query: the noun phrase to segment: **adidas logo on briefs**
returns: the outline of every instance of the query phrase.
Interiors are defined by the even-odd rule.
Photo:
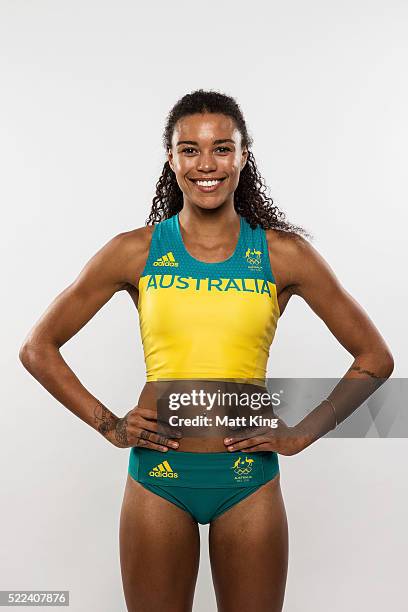
[[[178,478],[178,473],[173,471],[170,465],[167,460],[165,460],[149,471],[149,476],[161,478]]]
[[[173,253],[170,251],[161,257],[157,258],[155,262],[154,260],[153,266],[171,266],[178,267],[178,263],[175,259]]]

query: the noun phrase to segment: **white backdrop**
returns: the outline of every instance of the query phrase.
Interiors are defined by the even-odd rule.
[[[118,530],[129,451],[116,449],[47,393],[21,366],[17,353],[26,333],[56,295],[72,282],[88,259],[115,234],[144,225],[165,158],[161,138],[167,112],[181,96],[198,88],[215,89],[237,98],[254,140],[253,152],[275,200],[292,221],[308,228],[315,236],[314,245],[334,269],[344,286],[365,308],[389,344],[396,362],[393,376],[407,376],[405,307],[407,294],[402,262],[406,251],[408,88],[406,80],[408,5],[401,0],[373,0],[260,2],[225,1],[199,4],[183,1],[140,4],[128,1],[44,1],[0,0],[0,144],[2,228],[1,261],[3,282],[1,363],[3,399],[2,404],[0,589],[70,589],[72,612],[126,610],[120,576]],[[280,457],[282,487],[290,528],[290,559],[284,612],[405,611],[407,542],[406,440],[386,439],[346,440],[324,439],[294,457]],[[85,386],[120,416],[134,406],[144,383],[144,366],[136,311],[126,293],[117,294],[61,352]],[[352,360],[303,301],[294,297],[280,321],[269,364],[268,375],[286,377],[342,377]],[[215,610],[207,547],[208,525],[201,528],[202,556],[194,612]]]

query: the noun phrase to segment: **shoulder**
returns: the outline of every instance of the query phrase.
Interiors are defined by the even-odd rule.
[[[138,253],[142,253],[146,250],[148,251],[150,246],[153,233],[155,226],[150,225],[150,226],[139,227],[132,230],[122,232],[113,237],[112,239],[116,244],[117,249],[125,252],[137,254]]]
[[[313,245],[306,239],[302,236],[293,232],[288,232],[276,229],[265,230],[267,241],[269,254],[272,266],[279,272],[282,279],[282,288],[291,287],[295,293],[298,286],[303,285],[317,276],[321,275],[324,270],[327,273],[330,269],[328,265]]]
[[[295,255],[303,250],[307,249],[309,242],[300,235],[293,232],[285,231],[277,229],[267,229],[265,232],[269,250],[273,250],[275,251],[278,249],[283,252],[287,252],[289,254]]]
[[[148,254],[154,230],[155,225],[149,225],[137,228],[116,234],[110,241],[117,254],[124,258],[131,257],[143,258],[143,256]]]
[[[112,237],[103,248],[106,252],[106,259],[109,259],[111,265],[120,270],[120,274],[123,280],[125,285],[137,286],[141,274],[145,265],[148,256],[153,233],[155,226],[146,226],[122,232]]]

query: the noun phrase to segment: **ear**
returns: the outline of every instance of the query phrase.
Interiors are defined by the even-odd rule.
[[[248,157],[248,149],[245,147],[244,147],[242,152],[241,161],[241,170],[243,169],[247,161]]]
[[[168,152],[168,161],[170,166],[174,173],[173,160],[173,154],[171,149],[169,147]]]

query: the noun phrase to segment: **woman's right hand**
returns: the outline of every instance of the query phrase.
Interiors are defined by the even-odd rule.
[[[165,452],[170,448],[177,449],[179,445],[177,441],[158,432],[157,413],[150,409],[136,406],[132,409],[122,418],[117,418],[113,426],[105,436],[111,443],[120,448],[139,447],[149,448]],[[175,432],[175,438],[181,438],[180,432]]]

